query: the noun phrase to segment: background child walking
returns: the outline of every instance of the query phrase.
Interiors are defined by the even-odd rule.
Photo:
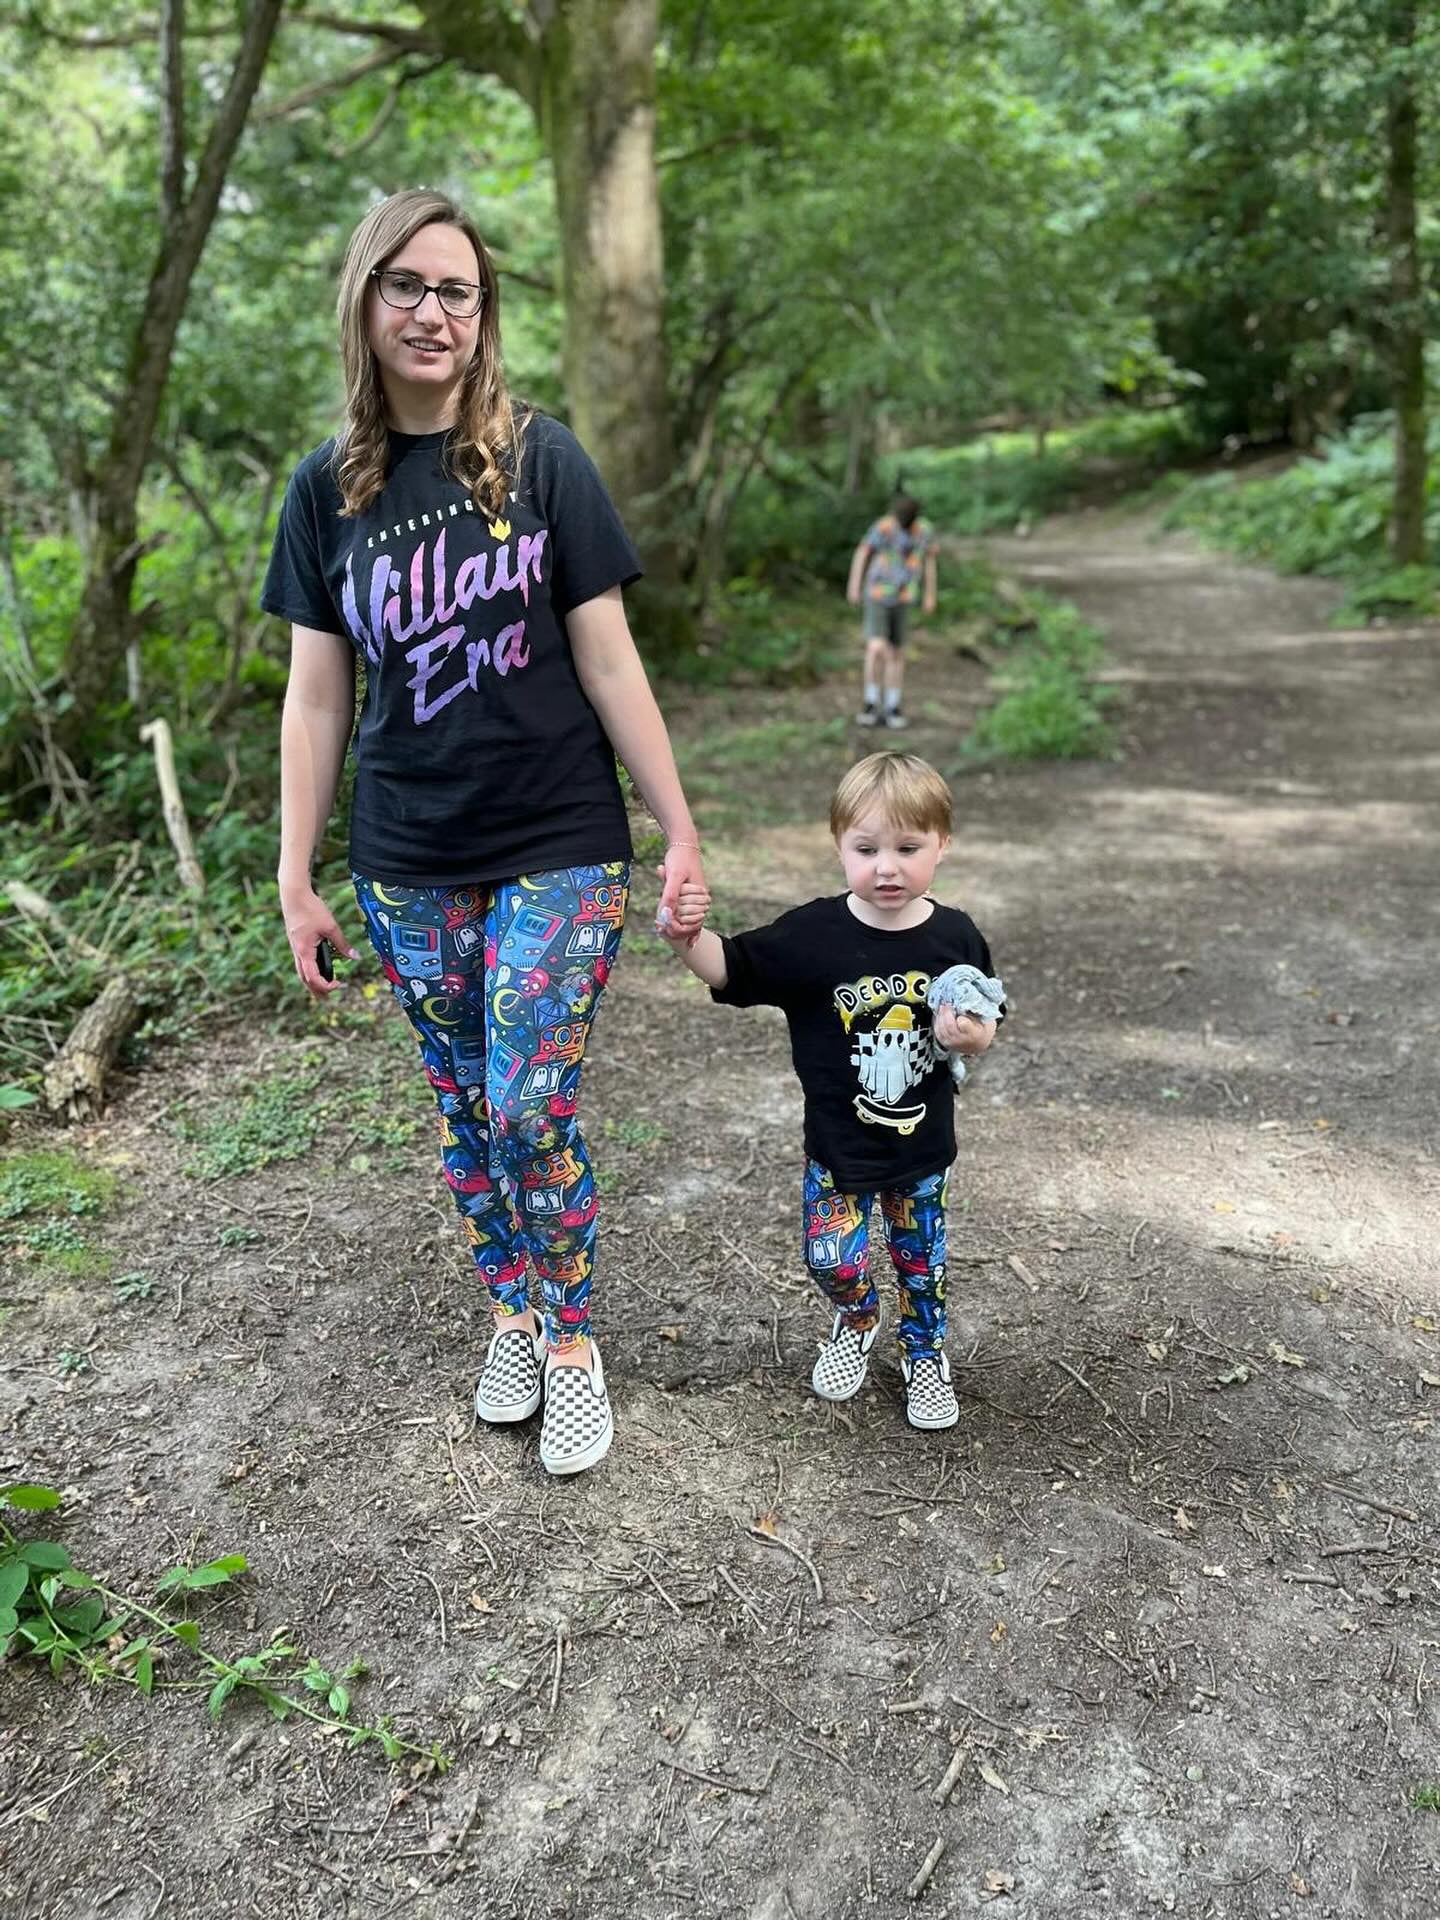
[[[881,1303],[868,1271],[869,1219],[877,1198],[897,1282],[897,1325],[909,1423],[919,1428],[947,1428],[959,1418],[945,1347],[946,1180],[956,1147],[949,1053],[980,1054],[991,1044],[997,1022],[928,1007],[930,983],[954,964],[993,972],[988,945],[968,914],[936,903],[929,889],[951,837],[952,795],[934,768],[913,755],[878,752],[849,770],[835,792],[830,821],[848,890],[792,909],[770,925],[727,939],[705,930],[689,946],[679,931],[669,937],[677,953],[725,1005],[778,1005],[787,1015],[794,1063],[804,1091],[804,1250],[809,1271],[835,1311],[812,1372],[812,1386],[824,1399],[848,1400],[861,1388],[881,1322]]]
[[[855,719],[862,727],[883,723],[894,730],[907,726],[901,703],[904,668],[903,648],[910,609],[919,601],[923,614],[934,613],[937,599],[937,570],[934,529],[920,514],[919,502],[902,491],[895,496],[890,512],[872,524],[852,557],[847,589],[848,602],[863,606],[864,661],[863,704]]]

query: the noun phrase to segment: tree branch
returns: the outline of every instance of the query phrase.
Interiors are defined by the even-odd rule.
[[[253,124],[263,124],[281,120],[375,72],[397,63],[406,57],[406,49],[384,45],[336,74],[309,83],[281,100],[257,108],[252,116]]]
[[[316,27],[352,37],[379,40],[400,50],[426,53],[437,51],[435,37],[428,32],[384,22],[369,22],[327,13],[297,10],[288,17],[296,23]]]
[[[183,55],[184,0],[161,0],[160,33],[161,80],[160,124],[162,160],[161,173],[161,201],[164,225],[169,229],[177,219],[184,201],[185,171],[184,83]]]

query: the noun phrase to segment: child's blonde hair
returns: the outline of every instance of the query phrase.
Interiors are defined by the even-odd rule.
[[[837,841],[856,821],[871,812],[878,814],[894,828],[937,833],[947,838],[952,832],[952,797],[946,782],[926,761],[912,754],[881,751],[868,756],[849,769],[838,785],[830,806],[830,828]]]

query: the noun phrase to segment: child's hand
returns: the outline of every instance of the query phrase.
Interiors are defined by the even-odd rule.
[[[933,1020],[933,1031],[937,1043],[948,1052],[957,1052],[966,1057],[975,1057],[987,1050],[995,1034],[997,1023],[993,1020],[983,1020],[973,1014],[956,1014],[951,1008],[942,1006],[936,1010]]]
[[[656,870],[662,884],[662,898],[656,914],[655,931],[674,945],[692,945],[702,929],[711,900],[697,849],[674,846],[667,851],[665,863]]]

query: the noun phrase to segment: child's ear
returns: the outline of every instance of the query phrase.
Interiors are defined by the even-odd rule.
[[[941,834],[937,856],[937,860],[944,858],[950,848],[951,842],[951,836],[948,834]]]

